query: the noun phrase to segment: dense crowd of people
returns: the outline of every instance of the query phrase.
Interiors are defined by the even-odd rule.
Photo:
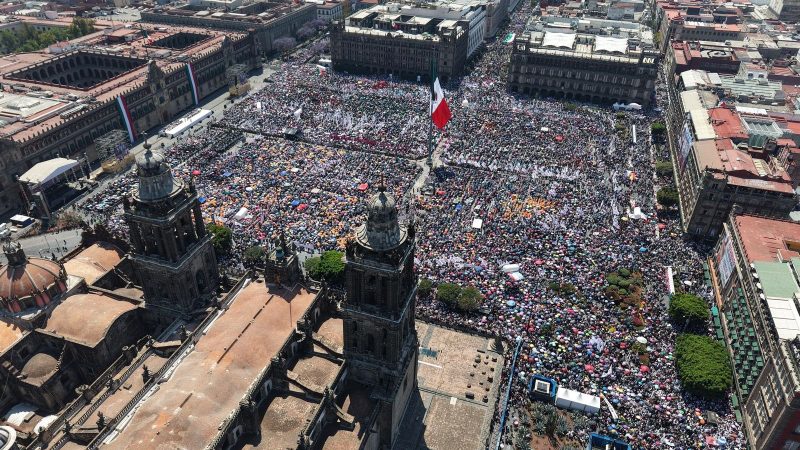
[[[408,158],[420,158],[427,154],[427,114],[429,92],[425,86],[404,82],[393,82],[380,79],[358,78],[322,71],[316,65],[287,63],[265,87],[228,111],[220,123],[262,134],[281,134],[289,130],[299,132],[307,142]]]
[[[728,402],[708,403],[682,392],[672,358],[675,336],[666,315],[666,266],[679,267],[685,288],[708,299],[709,293],[702,283],[701,249],[682,239],[677,220],[656,217],[654,164],[656,156],[648,138],[654,113],[627,113],[620,117],[609,109],[567,104],[553,100],[514,97],[505,91],[503,72],[511,48],[499,41],[488,44],[465,79],[452,81],[446,94],[454,116],[443,133],[436,132],[435,161],[443,162],[426,177],[428,88],[422,84],[329,73],[312,64],[285,62],[264,89],[228,109],[219,125],[251,133],[230,151],[218,153],[209,139],[220,139],[218,129],[201,132],[166,150],[167,158],[178,176],[195,178],[206,218],[233,227],[236,246],[231,264],[239,264],[242,251],[252,245],[263,245],[284,230],[302,250],[312,253],[341,247],[363,217],[365,200],[381,177],[398,198],[402,215],[418,222],[417,270],[421,278],[478,287],[485,299],[480,314],[466,314],[447,308],[430,297],[418,301],[418,316],[523,342],[514,374],[504,376],[512,381],[511,414],[520,414],[527,400],[527,379],[535,373],[556,379],[560,386],[603,396],[619,416],[615,419],[606,405],[586,429],[575,429],[573,436],[584,441],[591,430],[619,437],[637,448],[701,448],[724,444],[731,448],[744,448],[744,439]],[[642,274],[644,304],[635,316],[604,294],[606,274],[624,267]],[[94,201],[82,205],[94,221],[102,221],[114,231],[124,232],[117,202],[99,211]],[[108,190],[117,197],[133,187],[136,175],[129,174],[114,181]],[[720,415],[719,425],[701,425],[697,415],[711,409]],[[529,12],[528,5],[512,17],[510,31],[520,31]],[[523,279],[512,280],[502,268],[510,263],[518,266]],[[632,349],[636,342],[646,342],[647,366]],[[300,131],[299,141],[278,137],[291,128]],[[505,356],[510,368],[513,346]]]

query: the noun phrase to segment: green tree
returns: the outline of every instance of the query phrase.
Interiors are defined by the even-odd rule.
[[[437,286],[436,295],[437,300],[447,305],[452,307],[456,306],[461,293],[461,289],[458,285],[451,283],[441,283]]]
[[[260,245],[256,245],[250,247],[246,249],[243,255],[244,260],[248,265],[252,266],[257,265],[263,261],[265,254],[264,250]]]
[[[482,295],[478,289],[472,286],[462,289],[458,297],[457,304],[459,310],[467,312],[474,312],[479,308],[482,302]]]
[[[688,328],[698,328],[704,326],[707,322],[710,316],[709,308],[705,301],[701,298],[692,294],[680,293],[672,296],[669,304],[668,313],[671,320],[682,327],[685,323]]]
[[[330,250],[323,253],[320,259],[319,270],[320,277],[325,280],[331,282],[338,282],[342,280],[345,267],[344,260],[343,261],[344,255],[341,251]]]
[[[417,289],[417,292],[420,297],[428,297],[433,289],[433,282],[426,278],[422,278],[419,282]]]
[[[304,265],[306,272],[308,276],[315,280],[320,280],[321,278],[319,269],[321,261],[321,257],[310,257],[305,260]]]
[[[721,398],[732,385],[732,374],[727,350],[723,344],[707,336],[684,333],[677,337],[675,351],[675,361],[679,379],[687,391],[706,398]]]
[[[666,127],[664,123],[662,122],[653,122],[651,125],[651,133],[654,135],[663,135],[666,131]]]
[[[658,160],[655,165],[655,169],[658,176],[667,177],[671,177],[673,174],[673,167],[671,161]]]
[[[16,31],[6,31],[0,32],[0,52],[4,54],[16,52],[26,52],[39,50],[49,46],[60,41],[65,41],[86,35],[94,32],[94,22],[83,18],[76,17],[70,26],[65,28],[57,26],[41,30],[33,28],[26,24]]]
[[[678,192],[671,188],[664,187],[660,189],[657,193],[657,199],[658,203],[666,207],[674,206],[678,204],[679,200]]]
[[[207,226],[207,231],[212,234],[211,240],[214,248],[217,254],[224,254],[230,251],[233,242],[231,229],[223,225],[219,225],[214,223],[209,223]]]

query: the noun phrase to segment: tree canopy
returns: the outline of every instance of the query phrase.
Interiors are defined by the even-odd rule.
[[[433,285],[432,281],[426,278],[422,278],[419,282],[417,289],[417,294],[421,297],[426,297],[430,295],[433,289]]]
[[[458,298],[457,305],[459,310],[467,312],[474,312],[479,308],[482,302],[482,296],[479,290],[473,286],[469,286],[463,289],[462,289]]]
[[[704,326],[709,319],[710,313],[708,306],[703,298],[690,294],[680,293],[672,296],[669,306],[668,311],[670,319],[678,325],[683,326],[684,324],[689,328],[698,328]]]
[[[259,245],[255,245],[248,248],[244,251],[243,257],[246,263],[250,265],[256,265],[262,262],[265,256],[265,252],[263,248]]]
[[[40,30],[25,24],[20,28],[14,31],[9,30],[0,32],[0,54],[7,54],[17,52],[30,52],[40,50],[58,42],[65,41],[86,35],[94,31],[93,21],[76,16],[69,27],[60,27],[56,26]]]
[[[726,348],[722,343],[706,336],[685,333],[678,336],[675,349],[676,365],[680,380],[687,391],[700,396],[710,398],[718,398],[723,396],[732,385],[732,375],[729,357]]]
[[[655,168],[656,172],[658,176],[669,177],[673,176],[673,164],[669,161],[664,160],[656,161]]]
[[[678,192],[674,189],[665,187],[660,189],[657,193],[657,199],[658,203],[666,207],[669,207],[677,205],[679,200]]]
[[[473,286],[469,286],[465,288],[453,283],[440,283],[436,289],[436,296],[437,300],[452,308],[456,309],[463,312],[474,312],[481,306],[483,297],[479,290]]]
[[[231,249],[233,241],[231,229],[223,225],[219,225],[215,223],[209,223],[207,226],[207,230],[212,236],[211,240],[217,254],[222,254],[226,253]]]
[[[457,284],[451,283],[440,283],[437,287],[436,294],[436,298],[441,302],[451,307],[455,307],[461,292],[461,288]]]
[[[307,274],[313,279],[321,281],[324,280],[330,282],[338,283],[342,280],[345,267],[343,259],[343,252],[333,250],[324,252],[321,256],[308,258],[304,264]]]

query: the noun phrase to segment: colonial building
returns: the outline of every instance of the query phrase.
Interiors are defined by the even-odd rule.
[[[276,2],[256,1],[244,5],[232,4],[227,6],[204,4],[200,2],[191,2],[168,7],[161,6],[141,12],[141,20],[147,22],[207,29],[231,31],[237,33],[247,33],[252,40],[255,52],[264,56],[274,51],[274,41],[283,37],[293,37],[298,29],[317,18],[317,5],[297,2]]]
[[[508,89],[512,92],[538,96],[571,99],[601,103],[636,103],[642,106],[648,106],[653,95],[658,65],[658,52],[644,47],[631,38],[580,33],[573,30],[547,29],[540,31],[527,31],[514,39],[508,79]]]
[[[790,449],[800,447],[800,437],[797,432],[800,425],[800,313],[797,302],[800,297],[800,252],[800,224],[787,221],[743,214],[736,209],[724,223],[723,230],[709,261],[719,315],[715,312],[715,321],[719,320],[725,342],[729,348],[734,378],[733,407],[741,414],[744,432],[752,449]]]
[[[367,206],[367,221],[356,230],[355,240],[348,244],[346,252],[346,275],[347,295],[343,310],[344,354],[351,372],[352,380],[363,385],[376,401],[378,442],[380,447],[391,448],[395,445],[403,416],[411,394],[417,387],[418,343],[414,320],[417,281],[414,271],[415,231],[413,223],[406,226],[399,225],[395,199],[382,186]]]
[[[750,101],[760,98],[745,89],[751,83],[758,86],[765,97],[771,96],[772,89],[765,75],[761,79],[741,73],[735,76],[727,76],[688,69],[676,77],[676,83],[668,87],[671,106],[667,114],[667,129],[679,196],[682,221],[685,231],[699,237],[715,239],[734,204],[740,205],[744,212],[773,217],[787,217],[796,204],[795,188],[797,184],[797,168],[794,160],[798,145],[787,137],[792,135],[780,125],[787,126],[782,115],[771,116],[768,110],[760,108],[758,104],[717,106],[722,98]]]
[[[131,259],[136,277],[143,289],[147,303],[173,312],[188,312],[209,302],[216,292],[218,280],[218,272],[215,254],[203,220],[197,193],[191,180],[188,186],[172,175],[172,171],[161,153],[152,151],[146,144],[146,151],[136,156],[136,162],[139,181],[137,190],[124,200],[124,219],[128,226],[133,249]]]
[[[769,4],[769,9],[775,13],[781,21],[793,23],[800,21],[800,2],[797,0],[771,0]]]
[[[398,77],[412,79],[429,79],[431,72],[431,62],[437,61],[437,74],[443,81],[460,76],[468,59],[482,43],[486,31],[485,22],[485,9],[450,10],[403,7],[397,4],[386,4],[359,11],[342,21],[334,22],[331,31],[331,49],[332,63],[335,70],[357,73],[378,74],[391,74]]]
[[[109,29],[80,38],[82,48],[62,53],[26,53],[3,57],[0,75],[0,213],[26,207],[15,179],[37,163],[60,156],[94,162],[103,158],[95,152],[94,140],[113,129],[124,129],[132,143],[148,129],[169,123],[178,115],[228,85],[225,75],[226,70],[233,65],[242,64],[249,68],[255,67],[257,60],[252,38],[243,33],[221,32],[195,28],[157,27],[151,24],[138,23],[136,27]]]
[[[182,356],[165,360],[152,356],[159,369],[135,392],[117,391],[92,401],[91,408],[107,412],[107,425],[94,434],[88,447],[113,449],[152,448],[221,449],[251,447],[274,449],[413,449],[446,442],[448,447],[470,450],[486,449],[499,388],[503,359],[492,337],[467,334],[414,321],[416,278],[414,272],[415,235],[413,225],[400,225],[394,198],[382,188],[368,201],[366,221],[347,245],[345,266],[346,294],[326,286],[315,293],[300,286],[261,278],[244,277],[211,313],[193,326],[175,353]],[[270,259],[288,261],[294,254],[284,238]],[[471,425],[452,434],[453,417],[469,416]],[[149,355],[144,353],[144,364],[151,364]]]
[[[734,203],[740,205],[744,212],[761,214],[773,217],[788,217],[788,213],[794,209],[796,200],[790,177],[771,152],[776,151],[774,142],[758,148],[742,143],[736,145],[729,139],[713,139],[688,144],[689,148],[685,159],[679,161],[678,182],[684,227],[691,234],[701,237],[716,238]]]
[[[5,418],[2,425],[14,429],[17,444],[34,445],[48,441],[63,422],[59,419],[41,422],[45,417],[56,416],[68,405],[87,400],[97,393],[97,380],[108,368],[126,361],[124,354],[131,358],[136,352],[137,343],[147,330],[142,317],[141,301],[134,288],[106,290],[93,285],[109,273],[117,271],[122,253],[109,243],[97,243],[73,253],[65,263],[27,256],[17,243],[9,243],[4,247],[9,264],[0,269],[0,300],[7,310],[0,312],[0,380],[7,388],[0,394],[0,416]]]

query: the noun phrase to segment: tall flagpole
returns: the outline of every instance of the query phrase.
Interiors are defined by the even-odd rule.
[[[432,101],[435,95],[434,88],[434,83],[436,79],[436,58],[434,57],[431,61],[431,70],[430,89],[429,108],[428,119],[429,123],[428,144],[428,154],[427,163],[430,168],[433,169],[432,165],[433,165],[432,157],[433,151],[433,132],[432,105]]]

